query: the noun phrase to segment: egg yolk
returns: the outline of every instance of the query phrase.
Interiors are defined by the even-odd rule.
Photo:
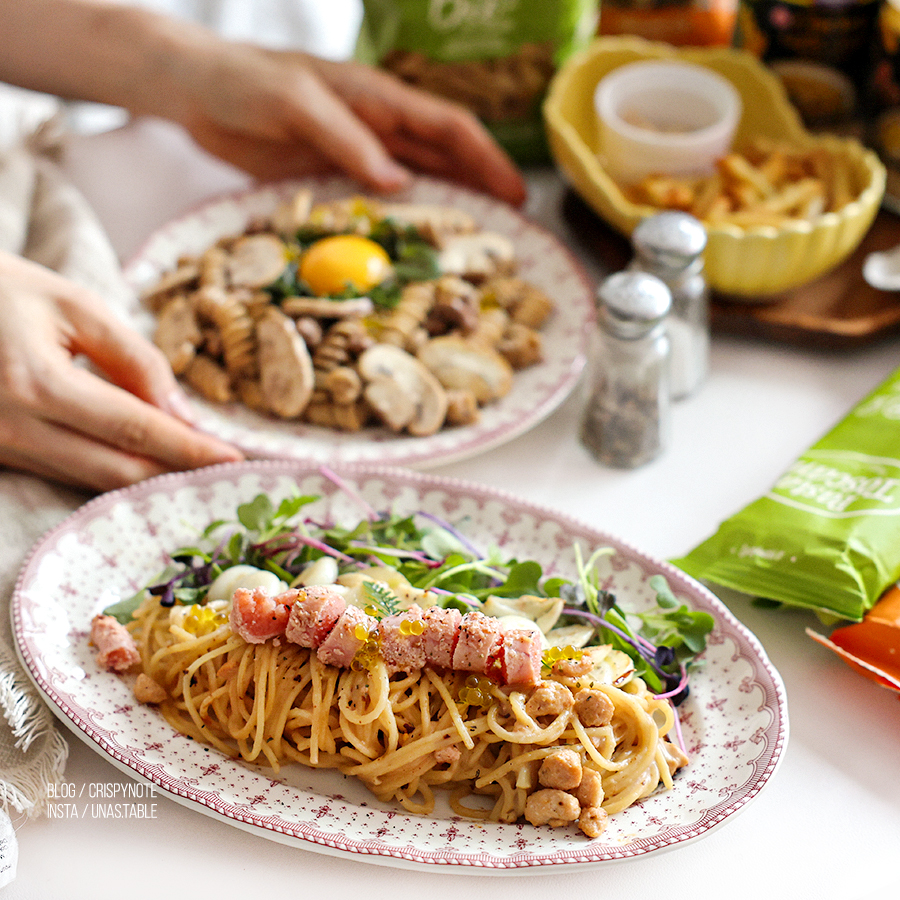
[[[344,293],[349,289],[364,293],[384,281],[391,271],[391,261],[389,255],[380,245],[369,239],[358,235],[335,235],[317,240],[301,256],[298,275],[316,296],[326,296]]]

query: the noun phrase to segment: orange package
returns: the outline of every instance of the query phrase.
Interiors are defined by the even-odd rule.
[[[827,638],[809,629],[807,633],[816,641],[835,652],[858,673],[884,687],[900,693],[900,586],[894,585],[886,591],[861,622],[839,627]]]
[[[599,35],[634,35],[654,41],[661,41],[677,46],[732,46],[737,16],[738,0],[666,0],[651,4],[629,0],[604,0],[600,5]]]

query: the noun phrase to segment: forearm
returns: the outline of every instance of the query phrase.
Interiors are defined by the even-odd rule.
[[[178,61],[188,54],[203,55],[216,39],[205,29],[144,10],[120,5],[103,0],[0,0],[0,81],[64,97],[122,106],[134,112],[178,117],[178,111],[164,107],[179,95],[176,89]]]

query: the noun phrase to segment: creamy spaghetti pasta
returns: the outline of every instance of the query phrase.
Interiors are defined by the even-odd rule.
[[[134,690],[138,701],[154,704],[175,729],[228,755],[277,770],[289,764],[336,770],[361,781],[380,800],[426,816],[436,809],[435,790],[444,789],[455,814],[490,821],[556,826],[574,823],[590,838],[602,834],[609,816],[672,784],[676,770],[687,764],[674,708],[687,693],[687,671],[713,625],[710,615],[681,606],[659,575],[649,580],[657,592],[657,607],[627,614],[601,586],[595,561],[613,551],[601,547],[585,562],[576,547],[576,580],[544,576],[538,562],[481,555],[455,527],[426,513],[409,516],[374,512],[350,527],[297,516],[316,496],[286,498],[277,508],[263,494],[238,508],[238,522],[212,522],[196,545],[175,550],[159,580],[93,618],[91,633],[99,664],[117,673],[138,670]]]
[[[496,821],[559,825],[578,820],[587,835],[600,834],[608,814],[616,813],[660,788],[671,788],[673,772],[688,760],[668,739],[675,718],[669,701],[652,696],[641,679],[627,673],[619,686],[608,665],[608,648],[594,648],[582,658],[560,658],[535,686],[504,686],[484,676],[425,668],[418,672],[390,674],[378,652],[359,652],[348,669],[323,664],[312,650],[279,638],[251,644],[230,628],[226,602],[200,607],[164,607],[152,596],[137,609],[131,628],[140,651],[142,672],[166,691],[159,708],[174,728],[229,755],[277,768],[290,763],[338,770],[363,782],[380,801],[398,803],[412,813],[429,814],[435,809],[434,788],[449,788],[451,809],[459,815]],[[561,761],[564,775],[544,775]]]

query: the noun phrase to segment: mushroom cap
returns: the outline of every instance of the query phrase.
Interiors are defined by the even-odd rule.
[[[244,236],[235,242],[228,255],[226,266],[229,283],[233,286],[249,287],[255,289],[265,287],[278,279],[286,267],[287,263],[286,247],[282,240],[270,233],[259,233]]]
[[[392,416],[412,399],[414,412],[405,425],[409,433],[416,436],[425,436],[436,433],[443,424],[447,410],[447,393],[436,377],[416,358],[401,348],[392,345],[378,343],[363,352],[359,358],[357,368],[362,378],[369,383],[377,382],[378,386],[375,400],[385,403],[393,397],[393,405],[385,408]],[[384,417],[386,413],[375,406],[376,411]],[[372,403],[371,392],[366,391],[366,396]],[[395,386],[393,391],[388,391],[389,385]]]
[[[438,256],[438,267],[441,272],[447,274],[455,274],[471,280],[481,280],[496,274],[506,272],[515,265],[515,246],[509,237],[491,232],[477,232],[472,234],[462,234],[454,235],[445,242]]]
[[[302,414],[311,397],[315,378],[312,360],[304,341],[300,336],[293,321],[275,308],[269,308],[257,322],[256,330],[259,349],[259,375],[264,404],[270,411],[283,418],[295,418]]]
[[[425,343],[418,351],[417,357],[437,378],[446,389],[460,389],[470,391],[481,405],[505,396],[512,387],[513,369],[507,360],[492,348],[474,343],[457,334],[447,334],[435,338]]]

